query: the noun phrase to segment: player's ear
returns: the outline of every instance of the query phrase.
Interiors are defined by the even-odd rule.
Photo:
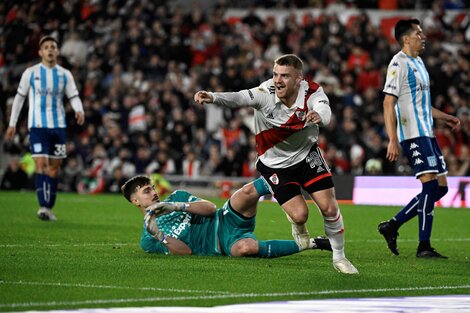
[[[140,207],[140,203],[137,198],[133,197],[134,198],[131,198],[132,205],[133,204],[138,207]]]

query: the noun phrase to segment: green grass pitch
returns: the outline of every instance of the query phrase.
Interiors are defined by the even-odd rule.
[[[250,302],[334,298],[470,294],[470,210],[436,208],[432,244],[443,254],[449,256],[449,260],[422,260],[415,257],[417,242],[417,219],[400,228],[399,244],[400,256],[393,256],[388,250],[383,239],[376,230],[377,224],[393,215],[399,208],[341,205],[346,227],[346,254],[361,273],[357,276],[340,275],[333,269],[330,251],[307,251],[291,256],[275,259],[212,257],[185,257],[150,255],[143,252],[138,245],[142,224],[142,214],[119,195],[95,195],[59,194],[55,210],[58,222],[43,222],[36,218],[37,203],[34,193],[0,192],[0,311],[19,311],[68,308],[85,308],[137,306],[211,306]],[[276,203],[264,202],[259,205],[256,234],[259,239],[290,239],[290,225]],[[308,225],[311,235],[323,234],[322,218],[312,203]],[[224,200],[211,199],[220,206]]]

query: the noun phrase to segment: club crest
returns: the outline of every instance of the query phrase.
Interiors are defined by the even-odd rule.
[[[275,185],[276,185],[280,182],[279,181],[277,174],[273,174],[273,175],[269,177],[271,178],[269,178],[271,182]]]
[[[306,116],[306,115],[305,111],[296,111],[295,113],[298,118],[300,121],[304,121]]]

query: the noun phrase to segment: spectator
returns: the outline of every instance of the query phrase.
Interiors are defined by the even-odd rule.
[[[20,190],[29,187],[29,180],[28,176],[25,171],[21,168],[19,158],[18,156],[13,156],[10,160],[7,168],[4,174],[0,185],[0,189],[7,190]]]

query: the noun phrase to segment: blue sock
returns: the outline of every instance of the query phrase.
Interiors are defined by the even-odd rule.
[[[439,186],[437,195],[436,200],[436,201],[440,200],[443,196],[447,194],[448,190],[448,187],[446,186]]]
[[[397,227],[399,227],[406,222],[417,215],[417,206],[419,202],[420,196],[422,194],[418,194],[399,212],[396,215],[393,219],[397,222]],[[448,191],[448,187],[446,186],[439,186],[437,194],[435,201],[437,201],[441,199]]]
[[[274,258],[289,255],[296,253],[300,251],[297,243],[293,240],[270,240],[268,241],[258,241],[259,247],[259,251],[257,255],[258,257],[267,258]]]
[[[409,220],[417,215],[417,210],[420,197],[420,194],[418,194],[400,211],[397,213],[393,219],[397,222],[396,223],[397,228],[398,228]]]
[[[46,181],[49,186],[50,196],[49,195],[49,200],[46,206],[47,207],[52,209],[54,207],[55,203],[57,190],[58,184],[58,178],[54,178],[49,176],[48,175]]]
[[[47,205],[48,201],[45,200],[49,197],[46,196],[47,186],[47,176],[43,174],[36,173],[35,176],[35,186],[38,200],[40,208],[41,207],[47,207]]]
[[[433,221],[434,207],[439,188],[438,182],[437,180],[433,180],[422,184],[423,188],[420,197],[418,206],[419,230],[419,241],[429,241],[430,239]]]
[[[253,181],[254,185],[254,186],[259,195],[261,196],[269,194],[271,194],[270,188],[268,184],[266,182],[263,177],[260,177]]]

